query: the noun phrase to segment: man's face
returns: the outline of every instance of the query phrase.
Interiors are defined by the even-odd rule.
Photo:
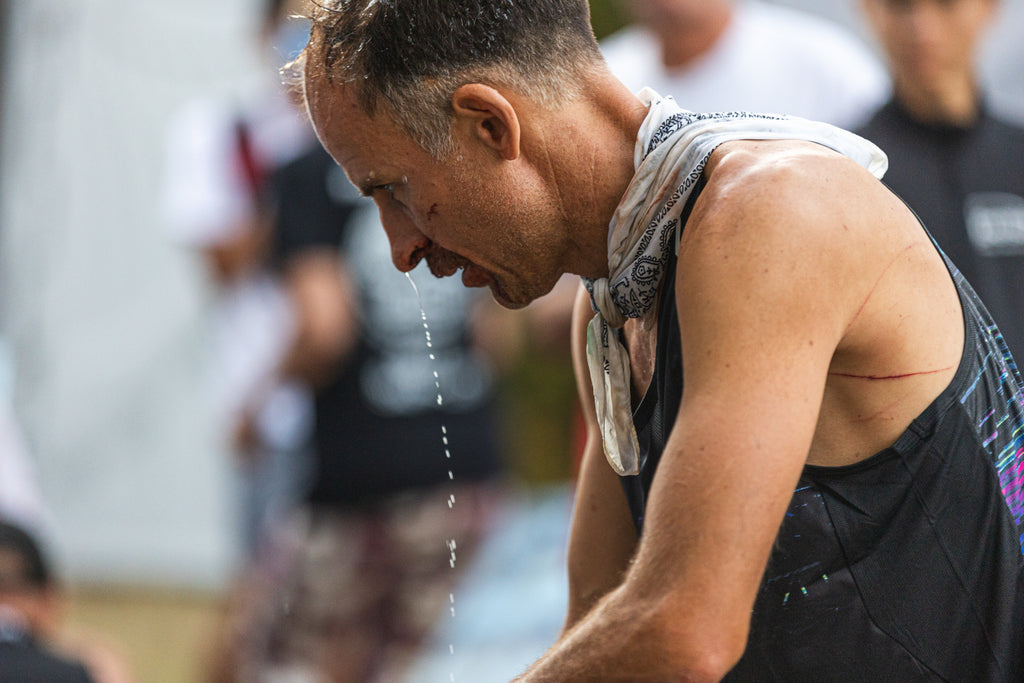
[[[948,78],[959,78],[972,71],[975,48],[994,11],[995,0],[863,0],[866,16],[888,57],[897,85],[907,85],[926,90],[937,90]]]
[[[520,308],[550,290],[560,274],[551,253],[545,251],[538,227],[553,220],[549,212],[545,217],[541,203],[530,200],[538,186],[535,179],[518,167],[500,161],[481,146],[456,136],[456,150],[443,160],[434,159],[382,111],[370,119],[345,86],[329,86],[309,89],[310,113],[321,142],[358,189],[375,200],[391,245],[393,263],[405,273],[424,257],[435,276],[450,276],[462,269],[462,284],[471,287],[489,287],[496,301],[509,308]]]

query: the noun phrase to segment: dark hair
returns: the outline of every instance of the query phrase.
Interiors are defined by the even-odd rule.
[[[471,81],[511,87],[554,107],[578,93],[578,77],[602,59],[591,28],[588,0],[322,0],[312,12],[312,38],[301,60],[305,77],[356,85],[361,108],[372,117],[384,99],[394,118],[431,152],[447,137],[450,120],[450,97],[459,86]]]
[[[38,543],[25,529],[8,522],[0,521],[0,556],[14,557],[19,569],[7,566],[9,563],[0,562],[0,592],[30,588],[45,588],[51,583],[52,578],[49,566]]]

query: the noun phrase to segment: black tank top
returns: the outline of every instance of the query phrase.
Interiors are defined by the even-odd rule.
[[[966,336],[963,356],[953,381],[890,447],[855,465],[832,468],[806,466],[782,524],[755,603],[746,651],[725,681],[866,681],[1024,681],[1024,560],[1022,554],[1024,499],[1024,383],[991,317],[957,269],[946,259],[962,304]],[[665,286],[660,301],[655,370],[651,385],[633,415],[642,452],[640,474],[621,478],[638,531],[642,533],[646,496],[680,404],[683,384],[680,339],[673,287]],[[664,281],[673,283],[676,263],[673,256]]]

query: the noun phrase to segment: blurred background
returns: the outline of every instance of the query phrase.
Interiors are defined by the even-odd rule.
[[[96,634],[124,658],[137,680],[173,683],[197,680],[230,583],[244,553],[238,530],[238,493],[223,437],[203,395],[204,319],[211,299],[200,262],[167,238],[161,206],[167,128],[174,113],[196,97],[231,97],[265,75],[267,61],[256,36],[259,0],[1,0],[0,13],[0,393],[9,404],[39,492],[34,501],[47,546],[69,591],[68,629]],[[571,496],[575,442],[574,395],[567,348],[549,344],[526,350],[501,382],[512,491],[490,538],[459,589],[459,619],[438,623],[438,648],[423,654],[412,680],[506,680],[541,653],[560,628],[564,598],[563,559]],[[993,110],[1024,123],[1024,0],[1003,0],[998,22],[989,37],[980,63]],[[845,0],[792,0],[782,3],[826,17],[846,27],[873,49],[852,2]],[[593,21],[600,38],[623,26],[628,14],[612,0],[593,0]]]

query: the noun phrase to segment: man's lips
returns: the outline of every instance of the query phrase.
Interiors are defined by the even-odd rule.
[[[453,276],[459,269],[463,269],[462,280],[464,285],[468,287],[480,287],[489,284],[493,278],[483,269],[477,266],[468,260],[449,251],[441,249],[436,249],[425,255],[428,267],[434,276],[439,278]]]
[[[446,250],[434,247],[425,256],[429,270],[434,276],[439,278],[446,277],[453,275],[457,272],[459,268],[469,265],[468,261]]]
[[[462,268],[462,284],[467,287],[482,287],[489,286],[500,291],[500,287],[495,279],[489,272],[466,259],[444,249],[434,249],[425,256],[429,269],[434,276],[438,278],[452,276]]]

